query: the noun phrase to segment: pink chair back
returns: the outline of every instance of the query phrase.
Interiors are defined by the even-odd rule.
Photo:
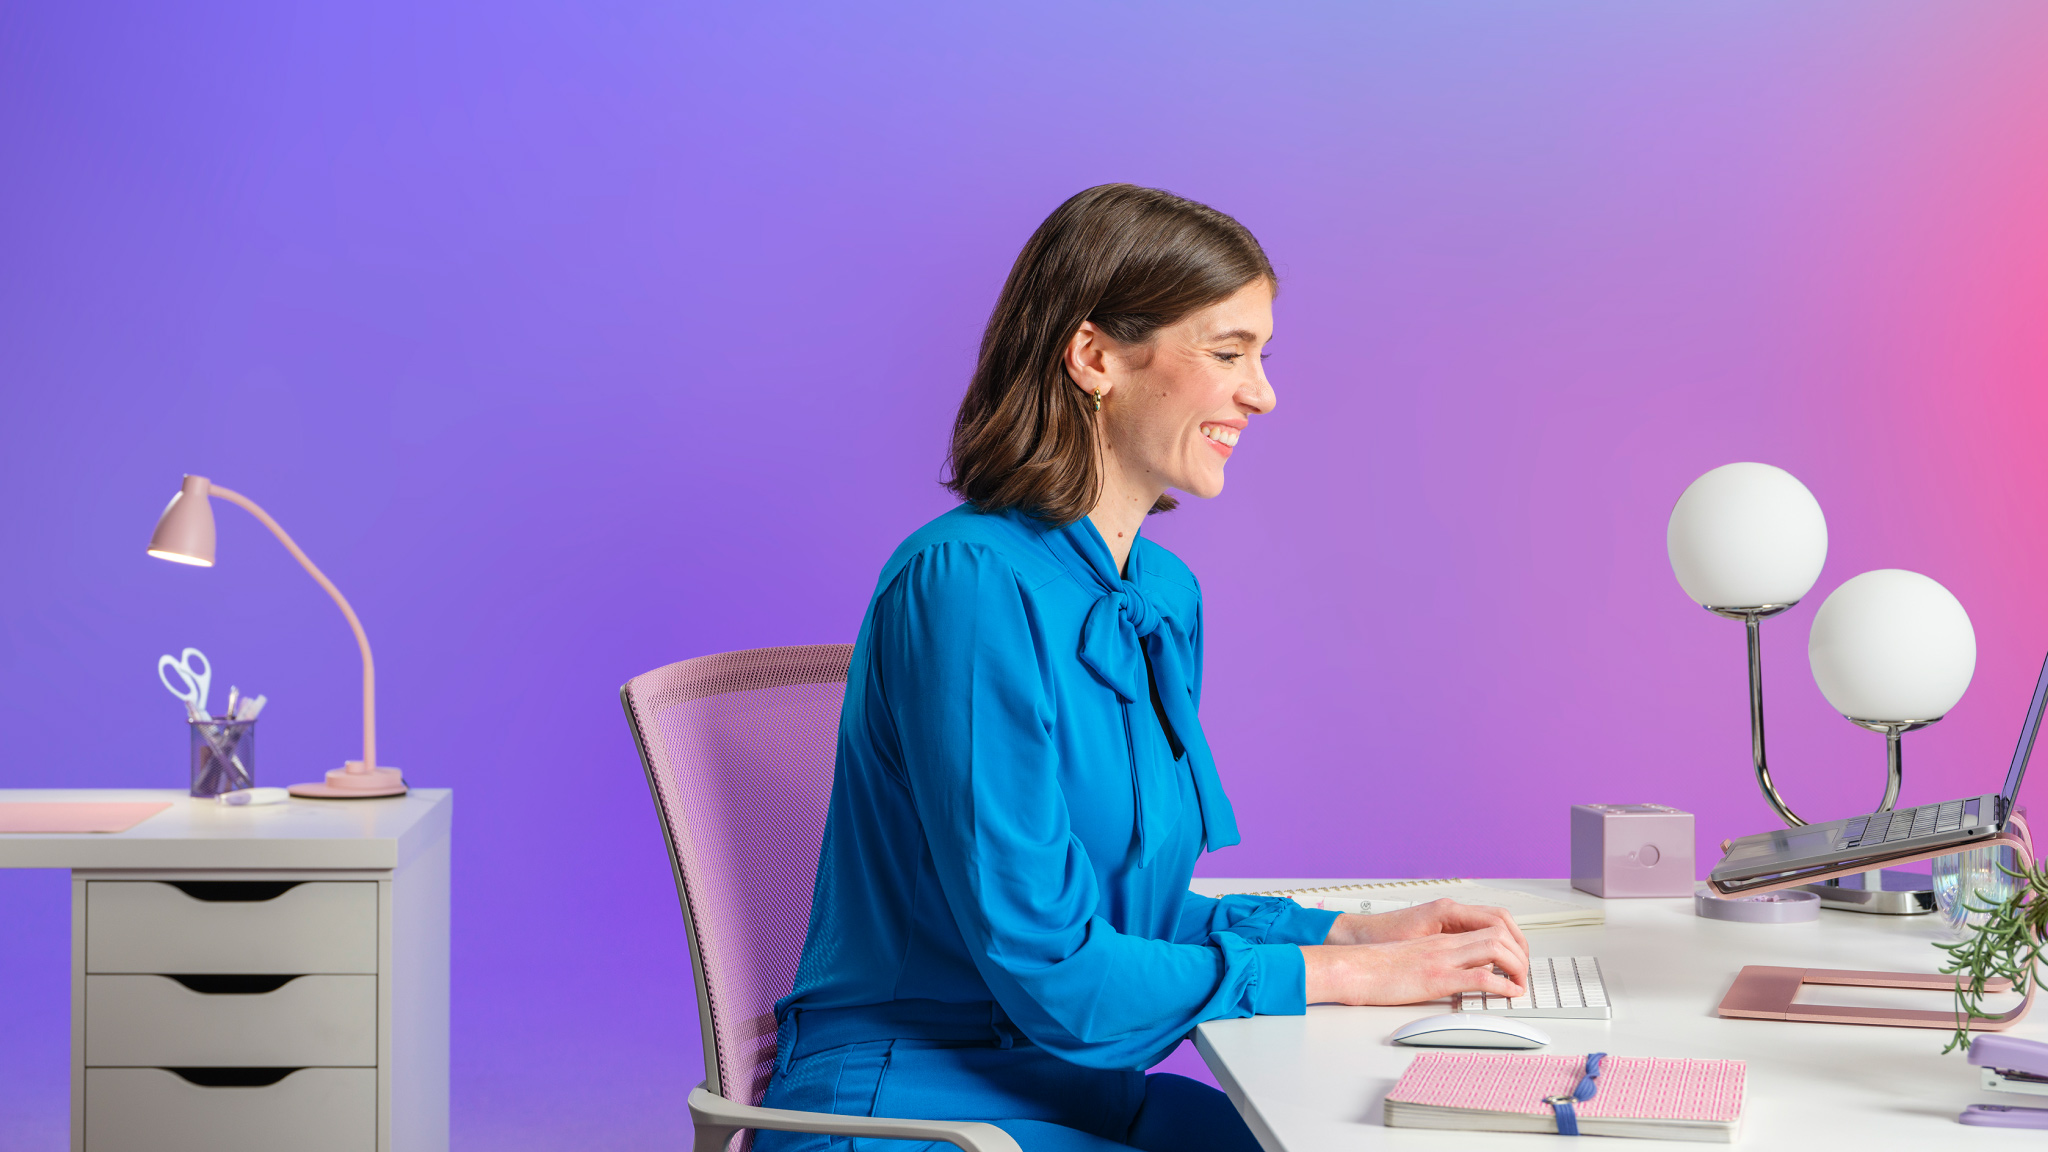
[[[773,1069],[776,1037],[773,1003],[791,991],[805,935],[833,775],[839,717],[852,645],[812,645],[736,651],[682,661],[635,677],[620,690],[643,761],[672,857],[686,924],[704,1041],[706,1077],[719,1095],[743,1104],[758,1105]]]

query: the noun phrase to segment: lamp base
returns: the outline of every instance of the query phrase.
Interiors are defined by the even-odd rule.
[[[1803,885],[1797,890],[1815,893],[1821,898],[1823,908],[1884,915],[1918,915],[1935,912],[1936,904],[1929,874],[1891,869],[1882,869],[1842,876],[1835,880]]]
[[[288,790],[294,797],[337,799],[364,799],[405,795],[408,790],[399,769],[384,766],[365,772],[361,767],[361,761],[349,761],[343,769],[329,770],[324,783],[307,783],[292,785]]]

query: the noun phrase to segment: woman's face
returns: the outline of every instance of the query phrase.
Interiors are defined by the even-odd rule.
[[[1224,488],[1224,467],[1253,415],[1271,412],[1277,400],[1263,368],[1263,351],[1272,334],[1273,286],[1261,277],[1225,299],[1160,330],[1144,345],[1119,345],[1105,341],[1098,376],[1106,387],[1101,413],[1110,457],[1127,481],[1146,487],[1173,488],[1202,499],[1217,496]]]

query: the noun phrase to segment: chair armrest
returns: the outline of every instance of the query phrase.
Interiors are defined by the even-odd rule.
[[[850,1136],[938,1141],[952,1144],[966,1152],[1022,1152],[1012,1137],[997,1126],[982,1122],[936,1121],[853,1116],[828,1113],[755,1107],[741,1104],[712,1093],[701,1084],[691,1092],[687,1102],[696,1129],[695,1152],[724,1152],[732,1136],[741,1129],[772,1130]]]

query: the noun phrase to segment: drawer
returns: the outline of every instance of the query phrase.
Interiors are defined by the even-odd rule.
[[[88,975],[85,982],[85,1064],[100,1065],[309,1067],[314,1066],[374,1066],[377,1061],[377,977],[372,975],[311,975],[298,977],[270,991],[195,991],[171,977],[154,975]],[[210,980],[201,987],[232,982],[234,977]]]
[[[160,1068],[90,1068],[85,1071],[85,1152],[374,1152],[376,1144],[376,1072],[372,1069],[303,1068],[263,1087],[203,1087]]]
[[[90,881],[86,888],[86,971],[96,973],[250,974],[376,973],[378,950],[377,884],[369,881],[320,881],[299,883],[263,899],[198,899],[170,883],[150,881]],[[258,884],[224,884],[194,888],[207,894],[264,895],[276,887]]]

